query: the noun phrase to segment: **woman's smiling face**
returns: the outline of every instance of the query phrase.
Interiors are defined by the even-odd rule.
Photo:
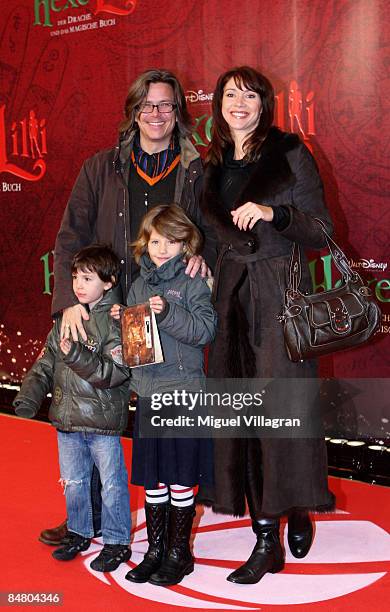
[[[235,136],[245,137],[255,130],[258,124],[261,116],[262,106],[260,95],[256,92],[246,89],[244,85],[237,86],[233,77],[225,84],[222,101],[222,114],[230,129],[233,139]]]

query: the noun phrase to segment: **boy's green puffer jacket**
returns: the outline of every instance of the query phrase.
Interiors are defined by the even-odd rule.
[[[87,334],[87,341],[73,342],[69,355],[64,355],[59,346],[60,337],[61,317],[58,318],[49,334],[42,352],[24,379],[20,391],[14,401],[16,412],[19,416],[34,417],[47,393],[52,392],[52,401],[49,413],[49,417],[54,427],[67,432],[83,431],[97,434],[118,435],[127,427],[129,392],[129,369],[122,364],[121,337],[118,323],[110,317],[110,309],[112,304],[119,301],[116,290],[109,290],[90,312],[88,321],[84,321],[84,327]]]

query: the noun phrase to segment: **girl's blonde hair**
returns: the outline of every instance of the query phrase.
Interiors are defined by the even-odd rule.
[[[199,231],[192,221],[187,216],[182,208],[174,204],[169,205],[163,204],[154,207],[145,215],[141,223],[137,239],[132,245],[135,261],[139,263],[141,256],[147,252],[148,243],[153,229],[158,233],[166,238],[180,242],[183,241],[183,256],[188,260],[194,255],[199,253],[202,245],[202,237]]]

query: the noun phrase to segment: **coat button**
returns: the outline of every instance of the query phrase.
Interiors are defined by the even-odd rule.
[[[183,370],[183,366],[181,365],[179,365],[178,368],[179,370]]]
[[[254,240],[250,239],[247,243],[247,245],[249,248],[251,253],[254,253],[256,249],[256,245]]]
[[[122,259],[121,261],[120,259],[120,263],[123,264],[126,262]]]
[[[119,216],[122,217],[123,215],[122,211],[121,213],[120,211]]]

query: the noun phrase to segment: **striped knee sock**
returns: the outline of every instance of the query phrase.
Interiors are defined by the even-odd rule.
[[[158,483],[158,489],[145,489],[145,499],[146,503],[151,504],[160,504],[169,502],[168,486],[163,483]]]
[[[175,484],[170,486],[171,504],[175,506],[182,507],[191,506],[194,502],[194,495],[192,487],[187,487]]]

